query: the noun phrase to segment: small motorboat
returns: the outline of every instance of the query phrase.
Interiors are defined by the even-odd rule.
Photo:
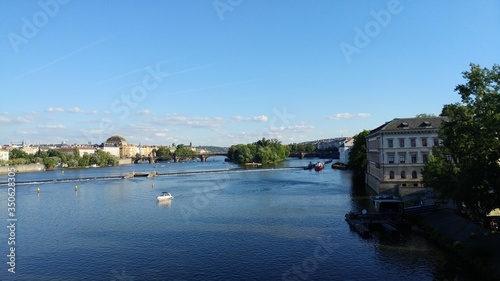
[[[162,194],[158,196],[157,195],[157,200],[170,200],[175,198],[168,192],[162,192]]]
[[[324,166],[325,165],[321,162],[317,162],[315,166],[314,167],[315,171],[319,171],[323,170]]]
[[[338,162],[334,163],[330,166],[334,169],[343,169],[341,170],[347,169],[347,167],[344,163]]]

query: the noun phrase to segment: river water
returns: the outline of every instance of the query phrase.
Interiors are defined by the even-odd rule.
[[[139,164],[124,166],[15,174],[17,182],[38,182],[16,185],[15,273],[9,272],[8,227],[2,227],[0,243],[1,257],[0,280],[7,280],[447,280],[453,280],[461,269],[443,250],[429,242],[418,232],[407,233],[396,239],[377,233],[373,238],[363,239],[350,229],[343,216],[353,209],[369,208],[368,193],[364,186],[355,184],[350,171],[334,170],[327,166],[320,173],[296,168],[306,166],[309,160],[290,159],[274,169],[241,169],[214,156],[206,162]],[[0,213],[5,225],[9,225],[7,207],[8,193],[4,183],[0,187]],[[156,171],[163,174],[154,178],[112,179],[133,171],[140,172]],[[156,198],[163,191],[170,191],[175,198],[168,204],[158,204]],[[0,183],[7,182],[7,174],[0,177]],[[81,181],[72,181],[76,178],[86,178]],[[59,182],[44,182],[55,179]]]

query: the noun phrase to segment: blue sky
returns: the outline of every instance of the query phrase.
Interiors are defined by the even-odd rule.
[[[2,55],[0,70],[0,114],[0,144],[17,143],[103,143],[109,135],[120,134],[132,143],[162,145],[181,144],[229,146],[233,144],[253,142],[262,138],[275,138],[288,143],[343,136],[352,136],[365,129],[372,129],[394,118],[415,116],[420,113],[440,114],[443,105],[460,101],[454,86],[463,82],[462,74],[472,62],[488,68],[500,61],[500,1],[342,1],[268,0],[88,1],[72,0],[4,1],[0,2],[0,51]]]

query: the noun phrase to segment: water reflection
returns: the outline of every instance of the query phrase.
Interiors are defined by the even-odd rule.
[[[167,207],[171,207],[172,203],[172,200],[157,200],[157,204],[158,206]]]

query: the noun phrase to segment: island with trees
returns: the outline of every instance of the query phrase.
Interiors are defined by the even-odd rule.
[[[249,144],[241,144],[233,145],[229,148],[228,153],[228,158],[230,161],[241,165],[249,163],[256,163],[264,165],[280,162],[284,160],[288,157],[290,153],[290,148],[286,145],[282,145],[281,142],[276,139],[267,139],[263,138],[256,142]]]

